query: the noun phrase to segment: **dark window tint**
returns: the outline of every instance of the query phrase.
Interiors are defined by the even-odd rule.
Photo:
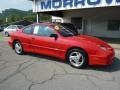
[[[73,36],[78,34],[74,33],[68,29],[64,27],[60,26],[60,30],[58,31],[61,35],[65,37],[69,36]]]
[[[29,27],[25,27],[23,31],[23,33],[30,34],[32,34],[32,31],[34,27],[32,26],[27,26]]]
[[[73,30],[75,30],[76,29],[74,25],[69,23],[63,23],[62,25],[67,27]]]
[[[78,34],[76,33],[78,33],[76,26],[72,24],[68,23],[62,23],[61,25],[66,28],[73,32],[74,33]]]
[[[42,36],[48,36],[48,38],[51,34],[55,34],[52,28],[51,28],[47,26],[38,25],[40,26],[35,26],[34,30],[34,34]]]
[[[108,23],[108,30],[113,31],[118,31],[120,28],[120,20],[109,20]]]

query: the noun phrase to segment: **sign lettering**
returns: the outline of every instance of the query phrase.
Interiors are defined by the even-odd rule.
[[[96,7],[113,6],[118,5],[116,6],[120,5],[120,0],[37,0],[36,2],[38,3],[34,6],[37,6],[37,10],[40,11],[46,11],[61,10],[71,9],[75,9],[78,8],[76,9],[81,8],[89,8],[90,7],[91,8]]]

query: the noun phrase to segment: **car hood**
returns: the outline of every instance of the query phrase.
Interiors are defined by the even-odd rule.
[[[82,40],[86,42],[92,43],[98,46],[103,46],[109,48],[110,48],[112,47],[105,42],[100,39],[98,39],[98,38],[86,35],[77,35],[79,36],[74,36],[72,39],[76,41],[81,41],[79,40],[83,41]]]

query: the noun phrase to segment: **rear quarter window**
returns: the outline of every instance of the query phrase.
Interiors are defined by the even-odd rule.
[[[35,28],[32,26],[27,26],[29,27],[25,27],[23,30],[23,33],[28,34],[32,34],[32,30]]]

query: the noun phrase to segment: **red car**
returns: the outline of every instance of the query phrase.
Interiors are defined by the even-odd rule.
[[[113,63],[115,53],[113,48],[103,41],[94,37],[89,36],[85,35],[79,35],[70,30],[66,29],[68,28],[63,27],[60,25],[56,25],[52,23],[40,23],[38,24],[33,24],[22,29],[18,30],[15,32],[11,33],[11,37],[8,42],[9,42],[9,45],[14,49],[16,53],[20,55],[24,53],[25,52],[32,52],[40,54],[48,55],[49,56],[56,57],[64,61],[69,62],[70,65],[76,68],[80,68],[88,64],[91,65],[109,65]]]

